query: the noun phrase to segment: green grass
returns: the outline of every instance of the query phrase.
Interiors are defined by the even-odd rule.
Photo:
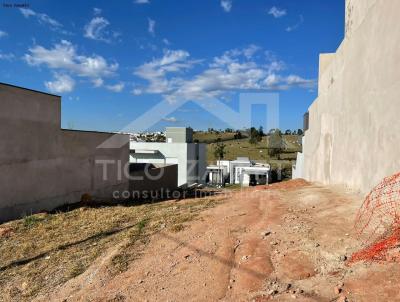
[[[45,218],[35,215],[28,215],[30,216],[25,216],[23,219],[23,224],[25,228],[30,228],[37,224],[39,222],[43,220]]]

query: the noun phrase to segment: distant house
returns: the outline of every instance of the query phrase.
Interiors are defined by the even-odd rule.
[[[205,183],[206,161],[206,144],[193,143],[193,132],[191,128],[177,127],[166,127],[166,142],[140,142],[130,141],[130,164],[151,164],[161,166],[178,165],[177,182],[177,187],[186,187],[196,183],[202,184]]]
[[[207,166],[208,178],[210,185],[220,185],[224,184],[228,182],[231,184],[239,184],[243,186],[248,186],[254,184],[268,184],[270,180],[270,175],[271,169],[269,164],[262,164],[256,163],[252,161],[247,157],[238,157],[237,159],[232,161],[226,160],[217,161],[216,165]]]

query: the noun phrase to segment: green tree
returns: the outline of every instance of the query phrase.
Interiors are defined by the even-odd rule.
[[[250,144],[257,144],[258,141],[257,141],[256,137],[251,136],[249,140]]]
[[[234,135],[234,139],[242,139],[243,136],[242,135],[241,131],[237,130]]]
[[[259,130],[258,131],[255,127],[251,127],[250,132],[250,137],[249,141],[251,144],[255,144],[261,141],[262,140],[262,136],[263,132],[262,127],[260,127],[261,129]],[[261,130],[261,132],[259,131]]]
[[[268,140],[268,152],[270,156],[274,156],[282,151],[283,147],[283,141],[281,132],[278,130],[279,131],[275,131],[270,134]]]
[[[269,135],[276,133],[282,134],[281,130],[279,129],[275,129],[273,128],[269,130]]]
[[[265,134],[263,130],[263,128],[261,125],[258,130],[259,136],[261,137],[265,136]]]
[[[218,138],[214,149],[214,156],[215,158],[220,160],[223,159],[226,153],[226,149],[225,151],[226,146],[221,140],[221,138]]]

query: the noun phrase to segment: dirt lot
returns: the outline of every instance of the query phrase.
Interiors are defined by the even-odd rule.
[[[206,205],[194,220],[187,220],[183,229],[157,228],[138,249],[130,249],[125,239],[118,244],[108,245],[85,271],[63,283],[59,283],[50,289],[38,290],[34,300],[39,301],[251,301],[359,301],[400,301],[400,292],[399,288],[400,270],[398,263],[359,263],[349,266],[346,259],[360,247],[353,233],[353,223],[356,212],[362,201],[361,197],[337,188],[312,185],[302,181],[292,181],[267,187],[258,187],[211,197],[216,204],[211,207]],[[116,255],[120,255],[124,250],[135,255],[128,263],[126,268],[117,273],[110,268]],[[24,291],[23,280],[15,279],[15,291]],[[12,292],[8,291],[7,297],[3,294],[3,300],[13,300]],[[22,271],[27,268],[23,265],[17,268]],[[186,200],[185,205],[195,201]]]

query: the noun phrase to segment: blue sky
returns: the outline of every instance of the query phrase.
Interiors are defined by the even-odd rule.
[[[334,52],[343,38],[344,26],[344,0],[196,0],[64,1],[28,1],[29,6],[23,9],[1,6],[0,11],[0,81],[62,96],[62,127],[67,128],[104,131],[118,131],[160,102],[168,102],[172,105],[180,99],[188,102],[156,124],[152,129],[161,129],[166,126],[190,126],[196,129],[230,127],[202,109],[191,100],[209,101],[210,98],[217,99],[236,110],[240,93],[280,93],[280,129],[296,129],[302,127],[302,116],[317,95],[318,55],[323,52]],[[254,108],[253,113],[253,126],[265,124],[263,109]]]

